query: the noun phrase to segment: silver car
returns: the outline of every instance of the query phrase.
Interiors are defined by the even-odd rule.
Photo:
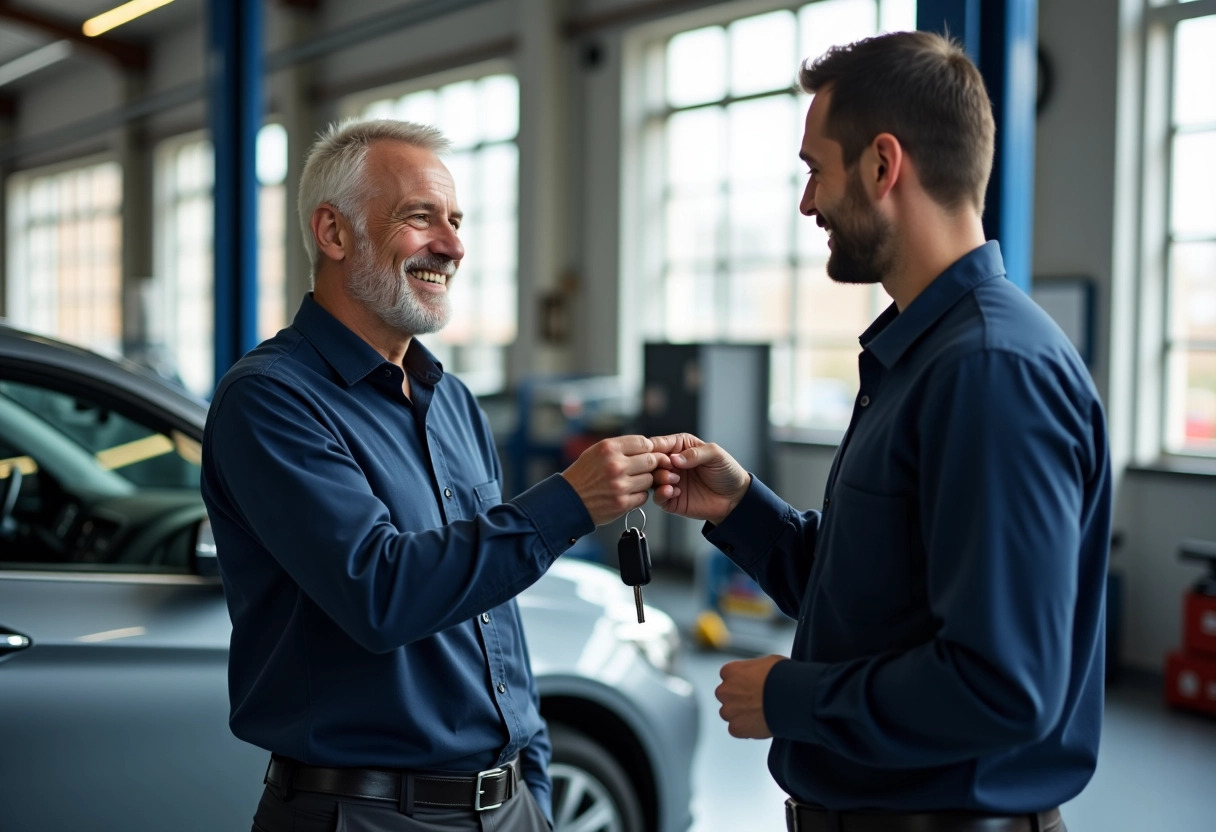
[[[215,550],[199,491],[199,451],[206,404],[137,367],[0,324],[0,830],[7,832],[165,832],[247,830],[261,791],[268,753],[236,739],[229,731],[226,670],[230,625],[216,570]],[[588,832],[677,832],[691,825],[690,769],[699,724],[692,685],[675,673],[679,637],[670,617],[652,608],[638,625],[632,596],[613,571],[566,558],[519,598],[542,702],[553,740],[554,811],[558,829]]]

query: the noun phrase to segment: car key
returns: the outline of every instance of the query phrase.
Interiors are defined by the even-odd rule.
[[[651,561],[646,537],[640,528],[628,526],[628,512],[626,518],[626,528],[618,542],[618,557],[621,579],[625,584],[633,587],[639,624],[644,622],[644,607],[642,599],[641,586],[648,584],[651,579]],[[642,510],[643,529],[645,525],[645,514]]]

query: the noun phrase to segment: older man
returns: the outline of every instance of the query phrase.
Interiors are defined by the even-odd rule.
[[[233,628],[230,668],[231,728],[238,737],[272,752],[264,794],[254,819],[254,830],[408,830],[549,829],[549,747],[515,598],[581,536],[646,500],[656,462],[649,440],[634,435],[599,442],[565,470],[505,503],[501,500],[501,468],[486,420],[470,391],[444,369],[415,337],[440,330],[449,317],[448,292],[464,253],[455,185],[438,155],[448,144],[436,129],[392,120],[334,125],[312,148],[300,183],[299,210],[312,263],[314,291],[304,299],[292,325],[251,351],[225,375],[212,401],[204,442],[203,493],[214,528]]]

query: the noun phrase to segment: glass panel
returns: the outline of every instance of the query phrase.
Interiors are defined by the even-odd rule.
[[[795,80],[796,59],[795,54],[795,19],[789,11],[778,11],[736,21],[729,28],[730,43],[731,93],[736,96],[790,88]]]
[[[496,75],[485,78],[481,81],[481,93],[483,116],[483,133],[485,141],[503,141],[515,138],[518,131],[519,111],[519,91],[517,78],[510,75]]]
[[[686,264],[698,262],[704,265],[711,264],[718,257],[717,231],[719,206],[716,200],[692,197],[688,198],[673,198],[666,203],[666,259]]]
[[[729,236],[731,258],[737,261],[746,259],[753,265],[790,261],[792,225],[796,220],[791,187],[787,182],[774,186],[732,191],[728,199],[726,220]]]
[[[1176,244],[1172,246],[1170,281],[1171,337],[1176,339],[1216,341],[1216,242]]]
[[[715,188],[723,178],[722,165],[722,109],[717,106],[675,113],[667,122],[666,149],[666,181],[673,188]]]
[[[287,133],[281,124],[267,124],[258,131],[256,142],[256,167],[258,180],[261,185],[278,185],[285,181],[287,170]]]
[[[766,342],[788,338],[790,330],[791,281],[789,268],[746,269],[733,269],[727,277],[728,301],[726,320],[726,336],[733,340]]]
[[[472,152],[464,151],[449,154],[443,157],[442,162],[452,176],[456,191],[458,204],[466,215],[475,214],[479,206],[478,194],[479,196],[478,179],[475,174],[476,159]]]
[[[1175,136],[1173,144],[1171,210],[1171,229],[1175,235],[1216,235],[1216,200],[1212,196],[1212,186],[1216,181],[1216,131]]]
[[[800,216],[796,220],[796,226],[797,254],[800,260],[825,263],[831,252],[828,246],[828,236],[825,230],[819,227],[813,217]],[[806,183],[805,177],[799,180],[797,198],[801,199]]]
[[[483,252],[479,261],[485,265],[496,264],[500,266],[506,265],[513,268],[517,260],[517,233],[515,216],[500,217],[479,222],[477,246]],[[466,240],[466,248],[470,244]]]
[[[842,431],[847,427],[858,387],[858,373],[857,364],[860,348],[813,348],[801,346],[795,350],[794,403],[793,407],[798,424]]]
[[[1216,49],[1212,49],[1216,41],[1216,16],[1209,16],[1180,22],[1176,28],[1174,78],[1174,122],[1179,125],[1209,124],[1216,121],[1216,96],[1212,89],[1212,80],[1216,75]]]
[[[879,0],[879,29],[884,32],[911,31],[916,29],[916,0]]]
[[[665,339],[675,342],[692,342],[717,338],[719,334],[715,311],[717,305],[715,301],[716,283],[713,272],[673,267],[667,276],[664,285]]]
[[[848,43],[874,34],[876,29],[876,10],[873,0],[822,0],[803,7],[799,13],[800,45],[801,54],[812,61],[827,51],[829,47]]]
[[[1216,456],[1216,351],[1196,351],[1174,350],[1169,357],[1167,375],[1167,411],[1166,442],[1168,451]]]
[[[503,345],[511,344],[515,340],[517,329],[517,281],[513,272],[492,271],[486,273],[480,293],[480,313],[479,318],[481,330],[479,341],[486,344]]]
[[[393,116],[398,119],[421,124],[436,125],[439,120],[439,100],[435,90],[426,90],[405,95],[398,100]],[[371,107],[367,114],[372,117],[377,117],[371,115]]]
[[[780,95],[732,104],[727,109],[729,125],[729,175],[733,182],[746,182],[752,180],[788,179],[798,170],[801,135],[797,114],[798,99],[789,95]],[[795,210],[795,204],[790,206],[790,210]]]
[[[797,323],[799,335],[810,338],[839,338],[854,341],[871,324],[874,317],[874,287],[838,284],[830,280],[823,266],[801,268],[798,273]]]
[[[478,143],[482,138],[478,115],[480,102],[476,85],[472,80],[448,85],[440,89],[439,118],[434,124],[442,130],[451,141],[454,148],[458,149],[472,146]]]
[[[485,209],[514,210],[517,200],[518,174],[518,147],[513,143],[486,146],[479,154],[480,186],[482,194],[482,204]],[[471,181],[464,184],[467,189],[475,184]],[[458,180],[457,187],[461,191],[461,184]]]
[[[707,27],[678,34],[670,40],[667,50],[666,74],[667,101],[671,107],[683,107],[718,100],[726,95],[726,33],[721,27]]]

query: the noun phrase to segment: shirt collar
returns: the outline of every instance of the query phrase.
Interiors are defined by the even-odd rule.
[[[872,353],[887,368],[894,366],[906,351],[959,300],[984,282],[1004,275],[1005,271],[998,241],[992,240],[963,256],[944,271],[925,288],[901,314],[893,302],[860,337],[861,346]]]
[[[331,366],[349,387],[389,362],[369,344],[317,303],[311,292],[306,294],[292,324]],[[443,375],[443,365],[416,338],[412,338],[404,359],[405,367],[411,375],[430,385],[436,385]]]

